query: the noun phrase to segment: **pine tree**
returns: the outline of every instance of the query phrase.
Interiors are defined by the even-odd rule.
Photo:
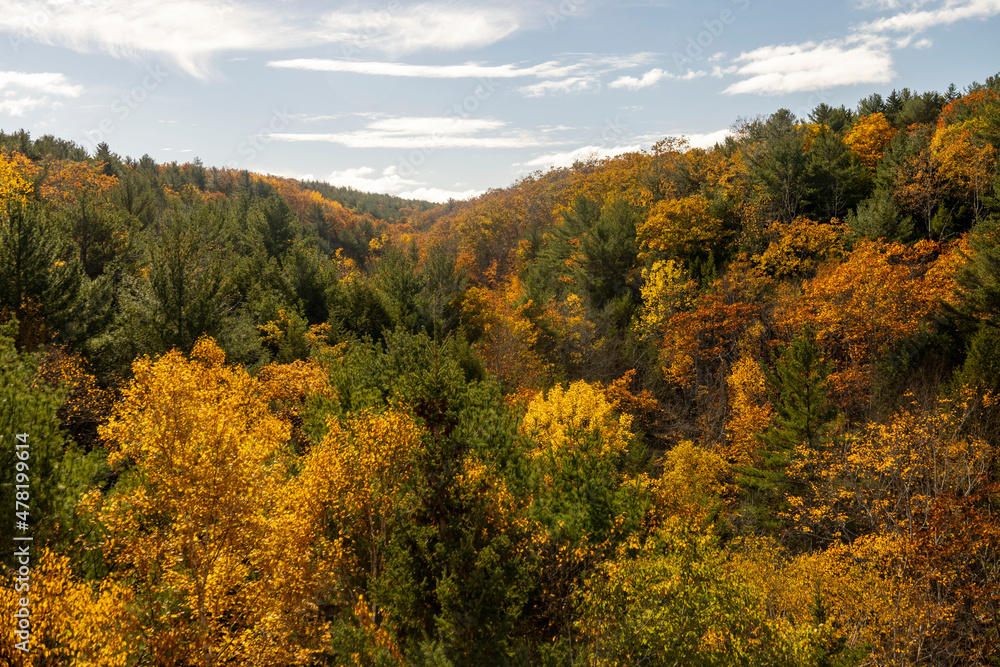
[[[829,362],[825,361],[818,346],[814,327],[807,325],[783,351],[773,370],[768,372],[768,381],[777,397],[774,401],[775,415],[771,427],[760,436],[759,464],[740,468],[740,484],[751,496],[751,504],[769,508],[763,512],[774,515],[785,505],[785,498],[795,483],[802,484],[805,480],[792,481],[787,471],[800,446],[816,451],[828,447],[832,440],[831,432],[839,420],[837,408],[829,402],[827,380],[832,368]],[[773,519],[761,516],[765,523],[773,524]],[[755,513],[762,514],[759,508]]]

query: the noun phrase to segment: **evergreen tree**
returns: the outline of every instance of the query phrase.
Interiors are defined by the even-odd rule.
[[[59,330],[67,323],[79,292],[81,281],[79,264],[71,248],[49,217],[37,204],[10,201],[0,211],[0,311],[8,315],[16,314],[22,323],[18,336],[19,345],[32,347],[45,341],[45,328]]]
[[[786,494],[795,490],[787,470],[796,455],[796,449],[802,446],[814,451],[828,447],[832,440],[831,432],[839,420],[837,408],[829,402],[827,379],[833,367],[824,359],[816,340],[815,328],[807,325],[783,351],[773,370],[767,373],[769,382],[775,395],[774,405],[775,415],[772,426],[761,435],[760,463],[755,467],[745,467],[740,470],[740,485],[750,494],[752,504],[766,507],[766,513],[775,513],[784,506]],[[764,518],[764,522],[774,527],[772,518]],[[755,513],[761,515],[759,508]]]

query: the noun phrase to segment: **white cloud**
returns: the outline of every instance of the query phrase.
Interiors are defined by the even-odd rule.
[[[0,103],[0,113],[6,114],[10,116],[22,116],[27,112],[46,103],[46,98],[38,98],[27,96],[16,97],[12,96],[3,99]]]
[[[540,97],[552,93],[576,93],[594,90],[598,87],[599,83],[595,77],[570,77],[562,80],[550,80],[544,81],[519,88],[518,91],[526,97]]]
[[[913,9],[936,0],[859,0],[858,5],[863,9],[875,9],[884,11],[889,10],[896,10],[905,7],[909,7]]]
[[[715,144],[723,142],[727,136],[733,133],[728,129],[722,129],[713,132],[705,133],[697,133],[683,134],[679,135],[686,139],[689,145],[693,148],[712,148]]]
[[[213,56],[223,53],[298,48],[327,44],[339,45],[344,61],[315,59],[277,60],[271,66],[371,74],[439,78],[536,76],[547,79],[571,76],[576,69],[634,67],[651,61],[652,53],[617,56],[574,54],[587,62],[561,68],[552,62],[526,68],[509,65],[410,66],[394,63],[356,61],[360,54],[373,51],[393,57],[426,50],[447,51],[484,48],[520,31],[542,28],[545,21],[538,2],[502,3],[496,0],[468,4],[439,0],[411,5],[402,2],[378,3],[379,9],[341,9],[321,14],[319,19],[300,3],[269,3],[261,0],[9,0],[0,0],[0,32],[9,33],[15,49],[24,41],[65,47],[80,52],[103,52],[119,58],[147,54],[165,57],[193,76],[207,78]],[[228,55],[228,61],[245,60],[243,55]]]
[[[439,203],[443,203],[451,199],[459,200],[468,199],[480,195],[484,191],[472,189],[461,191],[455,191],[432,187],[420,187],[415,189],[406,191],[399,192],[397,196],[410,199],[419,199]]]
[[[854,47],[834,41],[820,43],[808,42],[802,44],[779,46],[765,46],[740,55],[735,61],[744,63],[736,72],[746,78],[731,85],[722,92],[729,94],[750,93],[767,94],[786,93],[862,83],[885,83],[894,75],[891,56],[882,41],[870,40]]]
[[[333,11],[318,21],[307,11],[286,3],[242,2],[227,0],[0,0],[0,31],[11,33],[13,42],[35,42],[66,47],[81,52],[99,51],[118,57],[153,54],[168,58],[194,77],[205,78],[209,73],[209,62],[215,54],[236,51],[278,49],[339,43],[345,55],[354,55],[369,47],[393,56],[423,50],[449,50],[485,47],[523,28],[519,9],[504,6],[486,7],[458,7],[448,1],[405,6],[395,1],[381,11]]]
[[[62,73],[30,73],[6,71],[0,73],[0,90],[11,88],[20,88],[32,90],[40,93],[74,97],[78,96],[82,91],[82,85],[71,85]]]
[[[87,0],[77,2],[54,2],[42,0],[0,0],[0,30],[14,34],[16,39],[66,47],[82,52],[97,50],[119,57],[151,52],[170,58],[191,75],[206,77],[208,60],[214,54],[222,51],[290,46],[296,43],[315,42],[315,37],[295,30],[275,13],[226,0]]]
[[[929,48],[933,45],[933,41],[926,38],[924,38],[919,40],[913,44],[913,48],[918,49],[922,49]]]
[[[608,84],[608,88],[626,88],[630,90],[636,90],[653,86],[661,80],[667,78],[673,78],[672,75],[659,68],[653,68],[644,74],[640,79],[632,76],[623,76]]]
[[[542,145],[538,140],[524,135],[493,137],[430,135],[414,135],[410,136],[363,130],[350,132],[336,133],[296,134],[292,133],[277,133],[269,135],[272,140],[292,142],[315,141],[339,144],[351,148],[394,148],[406,150],[414,149],[463,148],[520,148]]]
[[[691,80],[702,77],[707,75],[707,72],[690,70],[681,75],[676,75],[665,71],[660,68],[653,68],[640,77],[626,76],[622,76],[608,84],[608,88],[626,88],[630,90],[638,90],[654,86],[662,80]]]
[[[946,0],[942,6],[935,9],[919,9],[919,7],[929,3],[921,2],[915,7],[909,11],[858,25],[857,30],[862,33],[905,32],[918,33],[933,27],[952,24],[961,21],[975,19],[985,19],[1000,14],[1000,0]],[[902,3],[890,2],[882,4],[885,9],[898,9]]]
[[[486,46],[513,34],[520,26],[519,16],[513,7],[465,7],[426,3],[404,7],[395,3],[380,11],[367,11],[355,12],[339,11],[328,14],[323,21],[328,30],[327,38],[343,44],[345,53],[349,54],[370,46],[395,55],[425,50],[451,50]]]
[[[343,187],[350,187],[360,191],[371,192],[397,193],[409,186],[420,185],[420,182],[404,178],[398,174],[396,166],[390,166],[384,169],[378,177],[371,177],[376,172],[373,168],[365,166],[356,168],[350,168],[345,170],[332,172],[327,179],[330,184]]]
[[[268,135],[270,139],[291,142],[314,141],[334,143],[353,148],[435,149],[442,148],[519,148],[543,145],[550,143],[523,132],[498,132],[507,125],[504,121],[485,119],[465,119],[453,117],[399,117],[375,120],[362,129],[335,133],[276,133]]]
[[[444,202],[450,199],[464,199],[481,194],[482,190],[450,190],[429,186],[425,183],[400,175],[396,166],[387,166],[376,176],[376,171],[373,167],[364,166],[331,172],[326,179],[330,184],[343,187],[350,187],[363,192],[376,192],[392,194],[405,198],[425,200],[435,202]]]
[[[641,52],[635,54],[620,56],[603,56],[585,53],[572,54],[569,62],[549,61],[529,66],[515,64],[489,65],[470,63],[451,65],[424,65],[394,62],[340,60],[309,58],[269,61],[269,67],[315,71],[352,73],[366,75],[442,79],[474,78],[487,79],[540,78],[546,81],[519,87],[518,92],[527,97],[538,97],[554,93],[575,93],[599,89],[600,75],[608,72],[637,67],[647,64],[656,58],[655,53]]]
[[[590,145],[579,148],[572,151],[547,154],[519,164],[518,166],[540,169],[569,167],[578,161],[584,161],[591,158],[604,158],[641,150],[641,146],[635,145],[608,147]]]
[[[466,134],[471,134],[479,131],[499,129],[505,125],[504,121],[485,119],[476,119],[452,117],[395,117],[376,121],[369,124],[368,129],[403,135],[418,135],[427,134],[431,135]]]
[[[564,66],[552,61],[529,67],[522,67],[512,64],[492,66],[469,63],[458,65],[419,65],[391,62],[369,61],[354,61],[307,58],[273,61],[267,63],[269,67],[329,72],[338,72],[385,76],[452,79],[457,78],[481,78],[558,77],[570,75],[577,67],[576,65]]]
[[[0,112],[12,116],[22,116],[27,112],[45,105],[59,106],[59,101],[50,101],[50,96],[69,97],[78,97],[82,91],[82,86],[70,84],[65,75],[58,73],[31,73],[8,71],[0,71]]]

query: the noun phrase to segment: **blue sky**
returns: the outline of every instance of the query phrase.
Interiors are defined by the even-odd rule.
[[[646,148],[666,136],[687,134],[692,145],[711,145],[739,118],[770,113],[783,106],[802,116],[821,102],[852,107],[867,94],[901,88],[944,91],[951,82],[962,88],[1000,71],[1000,0],[851,0],[807,3],[782,0],[713,0],[704,2],[571,0],[490,2],[375,0],[346,3],[222,0],[0,0],[0,129],[72,139],[91,151],[103,140],[118,154],[184,163],[199,156],[206,165],[229,166],[438,201],[471,196],[492,187],[503,187],[535,170],[571,164],[575,158]]]

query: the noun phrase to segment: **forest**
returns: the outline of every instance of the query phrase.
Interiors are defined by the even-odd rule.
[[[959,90],[871,94],[853,109],[820,104],[803,119],[786,110],[735,121],[725,142],[701,150],[669,136],[646,150],[540,171],[471,199],[439,205],[237,170],[123,157],[102,143],[93,154],[69,140],[0,132],[0,491],[4,540],[0,541],[0,663],[16,666],[561,665],[1000,666],[1000,74]]]

